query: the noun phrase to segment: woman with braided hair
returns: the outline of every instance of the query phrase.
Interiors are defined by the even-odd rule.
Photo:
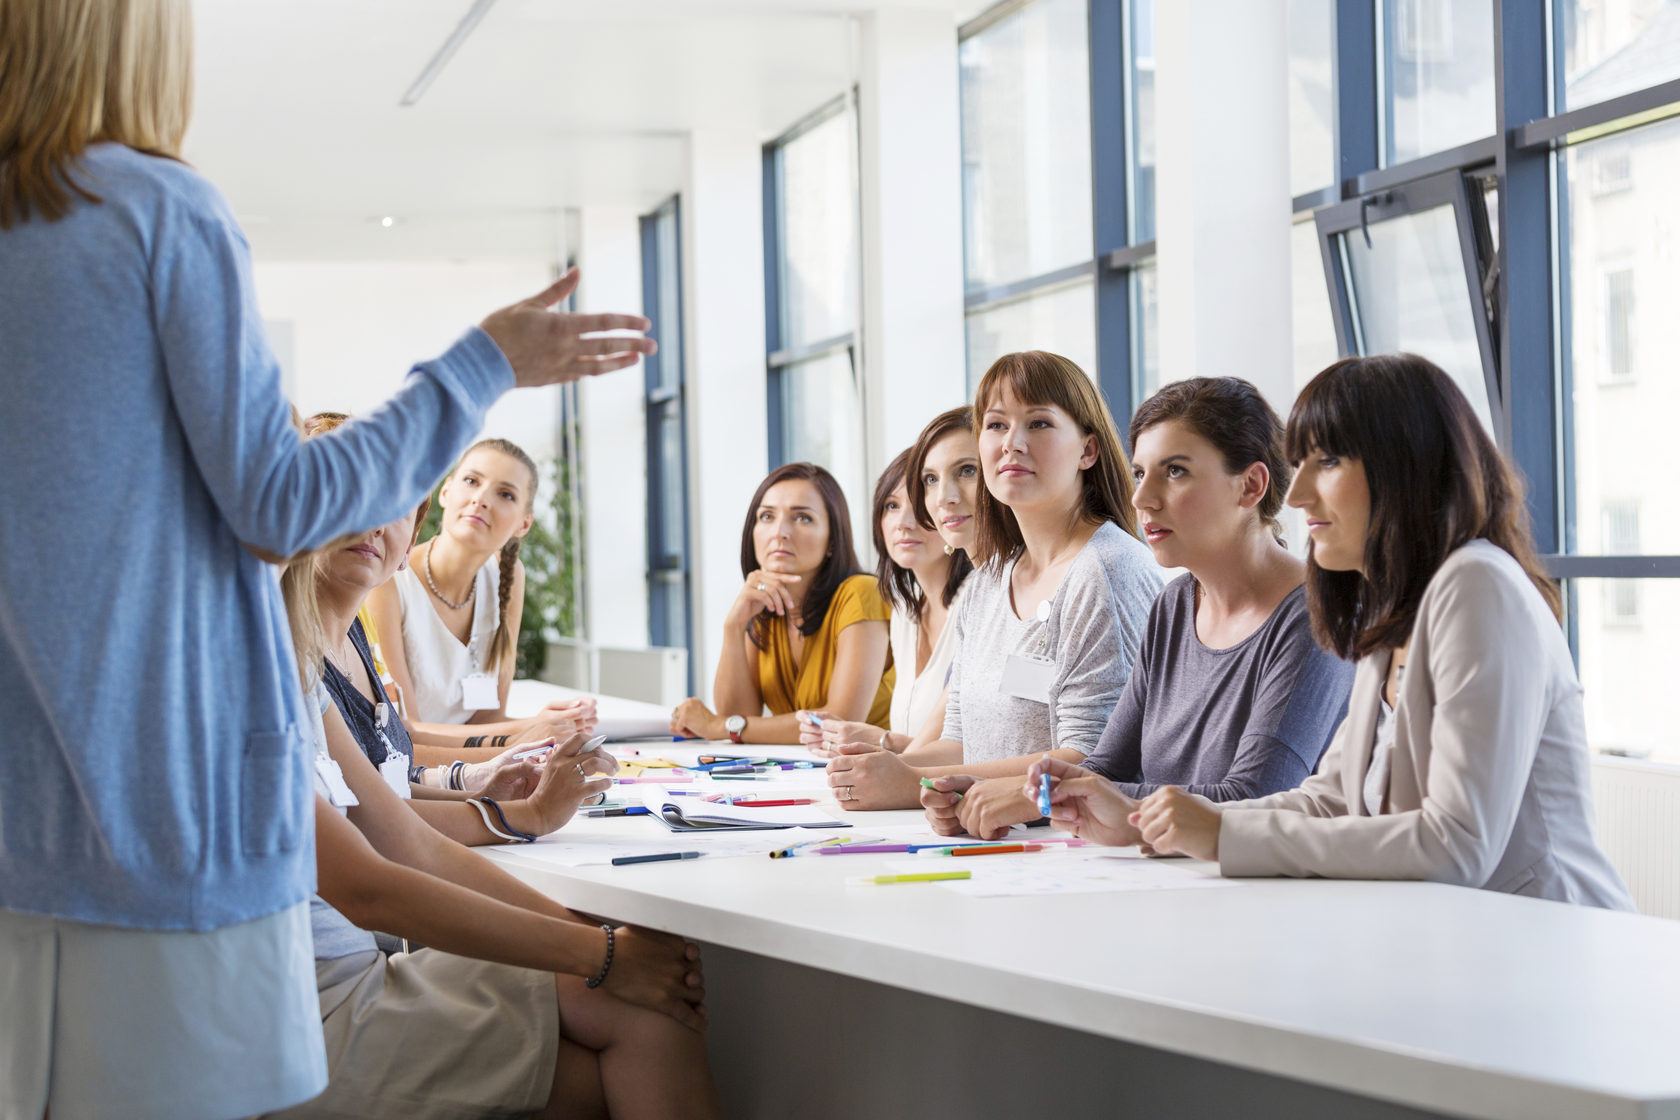
[[[596,722],[594,700],[582,699],[551,704],[529,720],[509,720],[504,710],[514,671],[526,576],[519,555],[521,541],[531,528],[538,469],[526,451],[506,439],[483,439],[471,447],[447,477],[439,493],[442,516],[439,533],[411,549],[406,568],[368,597],[367,612],[379,636],[386,665],[414,740],[416,762],[430,767],[453,761],[483,762],[497,757],[508,745],[591,729]]]

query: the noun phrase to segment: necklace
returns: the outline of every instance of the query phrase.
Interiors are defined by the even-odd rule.
[[[428,542],[427,549],[423,559],[423,573],[427,584],[432,594],[441,602],[451,610],[459,610],[465,607],[471,600],[473,596],[473,585],[470,581],[467,594],[460,602],[451,602],[438,588],[434,580],[430,563],[430,558],[433,542]]]

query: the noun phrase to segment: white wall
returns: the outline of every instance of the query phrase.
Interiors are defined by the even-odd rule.
[[[866,385],[865,401],[867,489],[858,499],[866,501],[879,471],[891,457],[910,445],[930,419],[966,399],[963,300],[960,123],[956,27],[950,11],[890,10],[870,14],[861,19],[859,97],[862,257],[862,348]]]
[[[412,365],[443,352],[464,330],[494,309],[540,291],[549,281],[550,267],[537,260],[484,263],[422,262],[257,262],[253,276],[264,319],[290,325],[293,368],[286,372],[296,406],[306,415],[316,411],[366,412],[396,392]],[[556,390],[523,390],[504,397],[489,413],[484,434],[512,439],[538,458],[554,454],[557,416]]]
[[[766,472],[768,457],[762,207],[761,139],[754,132],[699,130],[689,136],[683,203],[683,273],[689,452],[688,491],[692,540],[693,666],[699,695],[710,696],[724,615],[741,585],[738,542],[748,500]]]
[[[1199,0],[1195,3],[1158,4],[1156,106],[1158,290],[1161,382],[1194,376],[1241,376],[1256,384],[1282,415],[1293,401],[1289,163],[1286,20],[1284,0]]]
[[[644,412],[645,370],[641,365],[584,382],[579,389],[582,424],[582,477],[585,535],[584,569],[589,639],[597,644],[640,647],[648,642],[646,445]],[[579,265],[583,272],[578,304],[580,311],[641,313],[643,302],[638,214],[633,207],[584,207],[580,215]]]

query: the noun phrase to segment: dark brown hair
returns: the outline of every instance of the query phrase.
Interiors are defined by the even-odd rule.
[[[938,526],[927,508],[927,495],[924,479],[926,460],[934,445],[955,431],[975,432],[975,411],[972,405],[964,405],[946,411],[934,418],[923,430],[910,450],[910,456],[906,468],[906,483],[907,495],[919,524],[931,531],[937,531]]]
[[[746,577],[759,568],[753,541],[753,530],[758,511],[768,490],[781,481],[800,480],[812,483],[823,503],[829,524],[828,546],[824,561],[812,578],[802,602],[800,633],[809,637],[820,628],[834,594],[846,578],[861,573],[854,546],[847,502],[839,484],[825,468],[809,462],[793,462],[776,468],[760,483],[751,500],[742,531],[741,548],[742,577]],[[766,611],[754,619],[747,631],[754,645],[761,650],[766,648],[766,628],[771,616]]]
[[[881,594],[889,603],[920,619],[924,605],[922,589],[914,573],[892,561],[881,525],[888,501],[899,485],[906,482],[907,469],[914,447],[900,453],[884,469],[876,484],[872,507],[872,534],[877,556],[876,579]],[[972,567],[965,554],[957,552],[949,555],[947,575],[941,594],[942,604],[948,608]],[[933,526],[923,525],[925,531],[934,531]],[[925,518],[923,514],[917,517],[918,523]]]
[[[1057,407],[1067,413],[1086,435],[1097,439],[1097,461],[1082,472],[1082,514],[1092,523],[1114,522],[1129,534],[1136,536],[1135,512],[1130,501],[1133,490],[1131,470],[1110,411],[1092,380],[1077,364],[1062,356],[1042,351],[1027,351],[1003,355],[988,369],[977,388],[973,408],[975,429],[982,431],[985,411],[1007,385],[1019,401],[1031,405]],[[1025,545],[1014,513],[982,486],[977,495],[975,566],[1000,565],[1017,554]]]
[[[1283,425],[1273,409],[1251,382],[1236,377],[1197,377],[1168,384],[1140,405],[1129,426],[1129,441],[1135,458],[1138,438],[1149,429],[1174,420],[1184,424],[1219,450],[1226,472],[1239,475],[1256,462],[1266,466],[1269,484],[1256,509],[1260,520],[1280,543],[1284,543],[1280,515],[1292,474],[1283,449]]]
[[[1483,539],[1508,552],[1522,567],[1553,613],[1561,618],[1561,597],[1540,565],[1534,548],[1521,480],[1484,429],[1463,394],[1447,374],[1423,357],[1403,353],[1342,359],[1317,374],[1296,400],[1286,430],[1286,452],[1293,463],[1315,453],[1359,460],[1370,491],[1370,518],[1362,572],[1319,568],[1309,547],[1307,587],[1314,634],[1320,644],[1347,660],[1406,644],[1426,585],[1451,553],[1471,541]]]

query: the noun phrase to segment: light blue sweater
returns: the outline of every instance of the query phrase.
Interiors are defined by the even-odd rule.
[[[303,444],[294,432],[254,297],[247,245],[222,197],[189,167],[106,143],[87,152],[78,180],[102,198],[53,223],[33,220],[0,232],[0,742],[0,908],[126,927],[204,930],[258,918],[308,898],[315,890],[310,745],[276,572],[240,544],[287,556],[392,520],[412,508],[480,429],[486,407],[513,384],[511,367],[487,335],[473,328],[442,357],[417,366],[386,405],[332,434]]]

